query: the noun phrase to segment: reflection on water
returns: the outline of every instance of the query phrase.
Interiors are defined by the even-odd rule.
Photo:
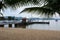
[[[27,29],[34,29],[45,30],[60,30],[60,20],[56,22],[57,21],[52,20],[48,21],[51,23],[49,24],[34,24],[26,26]]]

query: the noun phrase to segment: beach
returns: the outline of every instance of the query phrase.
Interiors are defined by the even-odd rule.
[[[40,30],[30,29],[18,28],[0,28],[0,40],[60,40],[60,31],[56,31],[48,30]]]

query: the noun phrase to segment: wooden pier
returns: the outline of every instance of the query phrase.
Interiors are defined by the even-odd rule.
[[[13,21],[7,21],[9,22],[5,21],[1,21],[3,22],[0,22],[0,27],[5,26],[3,25],[8,25],[10,27],[14,26],[15,27],[20,27],[25,28],[27,26],[25,25],[37,24],[49,24],[49,22],[25,22]],[[13,26],[13,24],[14,24],[14,25]]]
[[[49,24],[49,22],[27,22],[23,23],[19,23],[25,25],[36,24]]]

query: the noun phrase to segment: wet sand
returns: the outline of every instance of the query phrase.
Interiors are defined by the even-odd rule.
[[[29,29],[17,28],[0,28],[0,40],[60,40],[60,31],[55,31],[43,30],[33,30]]]

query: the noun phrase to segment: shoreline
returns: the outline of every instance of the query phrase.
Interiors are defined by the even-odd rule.
[[[0,40],[60,40],[60,31],[56,31],[44,30],[40,30],[30,29],[18,28],[0,28]]]

